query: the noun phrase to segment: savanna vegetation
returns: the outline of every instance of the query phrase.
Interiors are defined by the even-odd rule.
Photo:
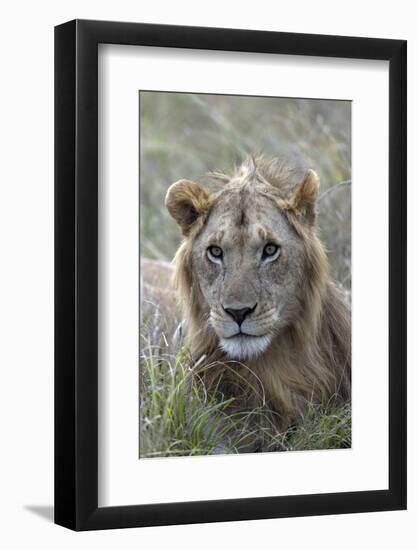
[[[163,206],[167,189],[172,182],[184,177],[212,186],[206,174],[214,169],[229,173],[249,154],[284,157],[302,173],[307,168],[312,168],[320,175],[319,222],[320,236],[326,247],[332,276],[345,290],[349,300],[351,285],[351,241],[350,102],[278,98],[255,98],[228,96],[142,92],[140,98],[141,257],[159,261],[154,264],[154,271],[160,265],[162,293],[152,286],[158,278],[142,285],[140,340],[140,457],[197,455],[241,452],[255,440],[261,441],[263,449],[272,451],[343,448],[351,445],[351,417],[350,404],[327,403],[322,405],[312,404],[297,426],[284,433],[278,433],[274,426],[273,413],[265,406],[255,410],[234,412],[232,400],[220,400],[207,393],[202,379],[194,374],[184,337],[186,329],[176,308],[173,294],[168,288],[166,263],[171,261],[181,241],[180,231]]]

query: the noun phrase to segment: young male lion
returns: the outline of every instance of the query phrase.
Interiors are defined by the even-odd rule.
[[[308,170],[303,179],[294,185],[289,173],[279,162],[250,158],[233,176],[214,175],[224,183],[218,192],[212,193],[197,183],[183,179],[171,185],[166,196],[166,208],[182,229],[184,239],[175,257],[174,280],[187,323],[190,352],[194,363],[202,370],[207,387],[219,389],[226,397],[233,396],[246,410],[264,404],[275,413],[278,429],[285,430],[301,418],[309,402],[324,403],[331,399],[350,399],[351,338],[350,311],[341,294],[329,276],[327,258],[317,233],[316,212],[319,178],[313,170]]]

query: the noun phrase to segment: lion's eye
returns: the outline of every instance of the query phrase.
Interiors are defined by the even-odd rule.
[[[264,248],[263,250],[262,259],[265,260],[271,261],[275,259],[279,256],[280,251],[280,247],[277,245],[272,243],[268,243]]]
[[[209,246],[207,250],[207,254],[209,259],[214,262],[219,263],[221,260],[223,256],[223,252],[221,248],[217,246]]]

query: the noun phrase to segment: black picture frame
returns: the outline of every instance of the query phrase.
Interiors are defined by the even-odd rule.
[[[76,530],[85,530],[332,514],[406,509],[406,94],[406,40],[394,40],[211,28],[204,28],[96,21],[74,20],[55,27],[55,523]],[[238,499],[113,507],[98,507],[98,327],[98,130],[98,44],[117,44],[298,55],[381,60],[389,60],[389,488],[385,490]]]

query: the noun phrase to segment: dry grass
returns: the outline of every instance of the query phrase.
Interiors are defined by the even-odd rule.
[[[208,393],[201,378],[201,365],[196,365],[191,361],[184,342],[181,322],[174,316],[167,322],[158,305],[147,303],[147,313],[146,322],[142,323],[140,367],[140,458],[207,455],[214,454],[232,454],[245,452],[268,451],[310,450],[346,448],[351,446],[351,415],[350,404],[342,405],[330,402],[325,405],[309,404],[305,415],[296,427],[284,433],[278,432],[274,421],[275,413],[264,406],[257,409],[237,412],[233,407],[234,399],[219,399],[216,391]],[[213,366],[208,364],[203,367],[209,369]],[[199,366],[199,375],[194,369]]]
[[[170,262],[181,240],[180,231],[163,207],[165,193],[171,183],[181,178],[194,179],[211,186],[205,174],[214,170],[229,172],[248,154],[261,153],[268,157],[282,156],[299,168],[300,174],[308,167],[314,168],[321,178],[321,194],[319,202],[319,224],[321,237],[327,249],[333,278],[350,294],[351,270],[350,102],[316,100],[243,97],[142,92],[140,97],[141,135],[141,255]],[[264,449],[275,451],[350,447],[351,417],[349,404],[342,407],[311,405],[297,428],[286,434],[275,433],[272,412],[265,409],[236,414],[231,400],[219,401],[207,395],[201,381],[194,376],[183,341],[181,320],[174,310],[153,299],[141,303],[140,386],[140,455],[144,457],[243,452],[259,441]]]

